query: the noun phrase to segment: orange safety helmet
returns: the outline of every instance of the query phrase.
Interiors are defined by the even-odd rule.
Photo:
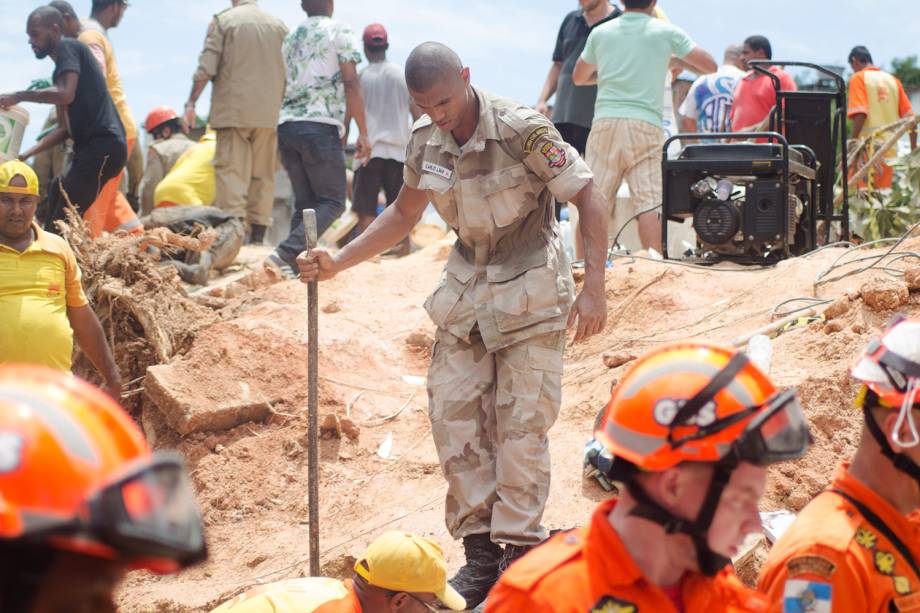
[[[614,391],[596,431],[596,438],[614,455],[645,471],[664,471],[685,461],[716,462],[725,459],[772,399],[783,399],[795,410],[778,412],[767,435],[785,433],[785,426],[790,426],[797,431],[796,442],[786,452],[793,454],[805,451],[801,448],[804,419],[793,394],[778,395],[773,382],[742,354],[716,345],[694,342],[687,342],[658,348],[637,361]],[[708,391],[699,407],[688,406],[699,395]],[[765,451],[779,451],[778,446],[767,443]],[[761,461],[770,460],[769,453],[761,456]],[[731,373],[725,369],[735,363]]]
[[[117,403],[99,389],[69,374],[35,366],[1,365],[0,370],[0,540],[47,543],[53,547],[104,558],[123,560],[130,565],[167,573],[202,559],[205,554],[202,525],[181,462],[171,454],[152,454],[138,426]]]
[[[179,116],[174,109],[167,106],[163,106],[153,109],[148,115],[145,122],[145,129],[148,133],[152,133],[156,128],[167,122],[175,119],[179,119]]]
[[[696,342],[686,342],[655,349],[635,363],[615,390],[596,428],[595,437],[613,454],[613,462],[606,475],[610,480],[621,481],[637,503],[629,513],[661,525],[668,534],[679,533],[689,536],[694,543],[700,572],[711,577],[731,562],[708,547],[708,533],[725,488],[740,462],[762,465],[801,457],[807,449],[811,437],[794,391],[778,392],[768,378],[742,353],[714,345]],[[715,466],[701,508],[696,518],[676,517],[649,495],[636,477],[639,473],[665,471],[684,462],[706,462]]]

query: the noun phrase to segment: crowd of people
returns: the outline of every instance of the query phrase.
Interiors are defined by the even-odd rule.
[[[18,159],[0,165],[0,514],[0,611],[114,610],[113,589],[131,567],[171,574],[207,558],[203,527],[181,458],[149,449],[140,430],[118,405],[122,381],[102,329],[84,294],[74,252],[52,229],[71,203],[85,219],[92,235],[201,220],[221,229],[222,249],[178,268],[188,278],[200,281],[241,242],[262,243],[271,220],[275,167],[280,158],[296,194],[290,234],[267,259],[264,266],[307,282],[323,281],[405,242],[430,203],[458,236],[438,286],[424,305],[437,329],[427,383],[432,434],[448,488],[444,515],[449,534],[463,543],[465,563],[451,579],[439,544],[408,532],[388,532],[371,543],[348,580],[306,578],[259,586],[217,607],[219,613],[462,610],[510,611],[908,611],[920,608],[920,438],[916,425],[920,385],[920,321],[897,320],[858,357],[851,374],[861,387],[856,402],[865,424],[858,451],[771,550],[756,590],[741,584],[730,565],[748,533],[760,530],[759,506],[770,465],[800,459],[811,440],[796,390],[781,390],[744,353],[690,340],[657,348],[635,361],[602,409],[593,434],[612,459],[603,476],[621,487],[618,495],[599,505],[587,527],[550,536],[542,521],[550,486],[549,432],[561,408],[564,349],[569,329],[577,342],[602,332],[606,324],[605,264],[610,213],[623,180],[629,184],[643,246],[660,249],[661,156],[668,84],[684,70],[698,75],[678,109],[686,132],[762,131],[777,101],[772,78],[750,69],[750,61],[774,57],[769,40],[757,34],[727,48],[722,67],[651,0],[586,0],[562,22],[545,85],[534,109],[478,88],[457,53],[436,41],[417,45],[402,68],[387,60],[388,33],[380,23],[366,27],[361,42],[351,27],[334,19],[332,0],[301,0],[308,19],[292,32],[251,0],[237,0],[211,22],[183,115],[166,106],[151,111],[142,127],[152,138],[142,179],[124,193],[124,172],[139,142],[107,31],[119,25],[129,5],[125,0],[93,0],[90,17],[81,21],[67,1],[57,0],[32,12],[26,25],[34,54],[56,64],[52,83],[0,97],[0,108],[27,101],[55,105],[55,117],[39,142],[20,157],[70,153],[65,168],[39,174]],[[850,113],[856,136],[913,113],[899,81],[874,66],[868,49],[857,46],[851,53]],[[320,234],[346,209],[346,143],[351,123],[357,126],[354,208],[360,221],[354,239],[338,252],[306,248],[301,211],[316,209]],[[578,292],[555,218],[564,204],[577,224],[576,246],[586,274]],[[74,340],[99,371],[104,391],[69,376]],[[207,129],[197,140],[188,137],[199,99],[209,82],[214,87]],[[785,90],[797,87],[788,72],[769,67]],[[41,224],[36,220],[44,189],[48,196]],[[370,66],[359,72],[362,48]]]

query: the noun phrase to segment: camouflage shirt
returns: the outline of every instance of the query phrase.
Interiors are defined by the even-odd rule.
[[[441,216],[459,235],[440,283],[425,306],[435,325],[465,340],[477,324],[487,349],[492,352],[537,335],[563,329],[574,297],[574,285],[554,216],[554,200],[569,201],[594,177],[586,164],[546,118],[529,108],[474,88],[480,103],[480,121],[471,139],[460,148],[451,133],[438,129],[426,115],[415,124],[408,149],[404,175],[406,185],[426,192]]]

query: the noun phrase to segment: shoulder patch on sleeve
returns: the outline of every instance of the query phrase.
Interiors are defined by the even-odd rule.
[[[823,556],[815,554],[806,554],[790,558],[786,563],[788,577],[793,578],[808,574],[830,579],[836,570],[836,565],[831,561]]]
[[[827,583],[816,581],[794,580],[787,580],[784,587],[783,604],[783,613],[832,613],[833,586]]]
[[[549,132],[549,127],[545,126],[539,126],[532,130],[524,141],[523,149],[527,153],[532,153],[538,140]]]

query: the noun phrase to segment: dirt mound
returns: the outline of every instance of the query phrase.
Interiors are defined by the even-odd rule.
[[[809,317],[793,324],[773,341],[773,376],[780,386],[798,385],[816,442],[805,460],[771,469],[763,510],[799,509],[831,479],[836,463],[852,454],[861,428],[861,415],[851,407],[855,389],[846,372],[859,351],[892,313],[866,304],[859,289],[879,273],[861,274],[815,287],[815,279],[844,253],[832,248],[767,269],[739,268],[697,269],[644,261],[617,261],[607,274],[609,325],[603,335],[567,349],[563,407],[552,433],[553,483],[544,523],[552,529],[584,525],[595,503],[607,497],[596,484],[582,479],[582,452],[598,410],[608,401],[612,383],[630,367],[625,361],[660,344],[690,338],[726,343],[769,322],[774,309],[795,298],[841,300],[831,324]],[[148,406],[160,445],[176,445],[187,456],[206,518],[212,554],[208,564],[177,577],[162,578],[133,574],[120,594],[124,611],[205,611],[251,585],[308,574],[305,383],[305,290],[298,282],[288,282],[266,287],[224,312],[227,320],[200,331],[186,354],[163,369],[175,390],[183,385],[200,406],[240,401],[243,383],[270,400],[272,409],[255,421],[219,433],[196,432],[180,438],[152,402]],[[357,267],[320,287],[320,417],[330,414],[353,419],[361,430],[356,441],[346,436],[321,441],[321,547],[324,572],[344,577],[366,544],[385,529],[409,529],[444,543],[451,568],[462,564],[461,547],[448,536],[442,522],[445,489],[428,425],[425,388],[417,385],[426,372],[432,326],[420,306],[440,275],[445,247],[439,243],[403,260],[386,260]],[[911,293],[898,310],[920,315],[920,296]],[[753,579],[766,549],[753,555],[743,571]],[[376,453],[386,439],[392,439],[393,457],[384,460]],[[789,303],[779,310],[815,305],[819,312],[831,305],[812,302]]]

